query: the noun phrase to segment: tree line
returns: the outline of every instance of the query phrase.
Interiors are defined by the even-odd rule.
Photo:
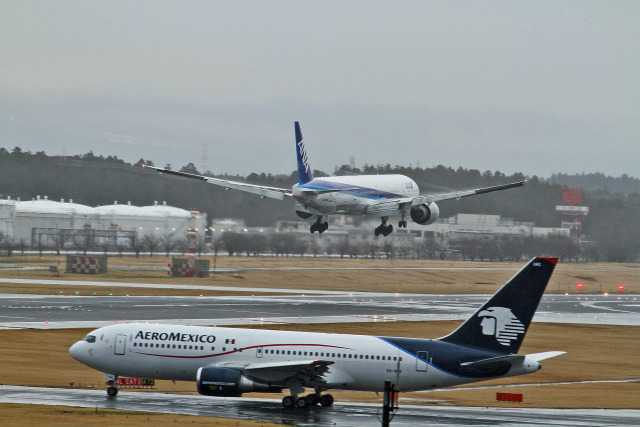
[[[97,156],[92,153],[70,156],[49,156],[43,152],[32,153],[16,147],[10,151],[0,147],[0,193],[3,198],[10,197],[25,200],[47,195],[52,200],[64,199],[92,206],[130,202],[140,206],[151,205],[156,201],[165,201],[170,205],[186,209],[196,208],[207,214],[208,218],[241,218],[250,226],[272,226],[276,221],[297,219],[291,200],[279,201],[264,199],[200,182],[160,174],[140,166],[151,161],[142,159],[132,164],[113,156]],[[590,246],[599,247],[599,258],[612,261],[634,261],[640,255],[640,196],[638,192],[609,192],[604,185],[593,191],[585,190],[585,203],[591,211],[583,223],[583,236]],[[555,210],[555,206],[562,203],[562,184],[532,176],[524,187],[457,200],[440,202],[441,218],[461,213],[493,214],[523,222],[533,222],[540,227],[559,227],[562,218]],[[460,168],[455,169],[441,165],[429,168],[386,165],[366,165],[360,168],[343,165],[335,168],[332,174],[404,174],[415,180],[423,193],[492,186],[526,179],[524,175]],[[297,182],[297,171],[282,174],[252,173],[245,177],[207,171],[202,174],[223,178],[286,188]],[[191,173],[202,173],[191,163],[179,169]],[[314,170],[314,176],[328,175],[325,171]],[[623,177],[625,183],[637,182],[635,178]]]

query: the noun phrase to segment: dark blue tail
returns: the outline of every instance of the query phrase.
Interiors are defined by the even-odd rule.
[[[557,262],[557,258],[551,258],[535,257],[508,282],[486,303],[472,316],[455,331],[449,335],[441,339],[441,341],[495,351],[507,354],[513,354],[517,353]]]
[[[311,168],[308,159],[300,129],[299,122],[296,121],[295,124],[296,148],[297,156],[298,172],[299,184],[305,184],[314,179]]]

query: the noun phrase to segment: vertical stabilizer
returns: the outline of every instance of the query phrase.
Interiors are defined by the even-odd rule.
[[[441,341],[495,351],[507,354],[513,354],[517,353],[557,262],[557,258],[551,258],[535,257],[508,282],[486,303],[453,333],[441,339]]]
[[[297,156],[298,172],[299,184],[305,184],[313,179],[312,171],[309,163],[301,132],[299,122],[296,121],[295,124],[296,148]]]

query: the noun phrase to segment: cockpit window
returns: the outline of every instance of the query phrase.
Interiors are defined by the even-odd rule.
[[[94,343],[96,341],[96,337],[93,335],[87,335],[83,340],[89,343]]]

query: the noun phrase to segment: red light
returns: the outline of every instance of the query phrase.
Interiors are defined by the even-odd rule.
[[[583,283],[578,283],[577,286],[578,289],[582,290],[584,286]]]
[[[619,285],[618,288],[619,291],[623,291],[625,290],[625,286],[623,285]]]

